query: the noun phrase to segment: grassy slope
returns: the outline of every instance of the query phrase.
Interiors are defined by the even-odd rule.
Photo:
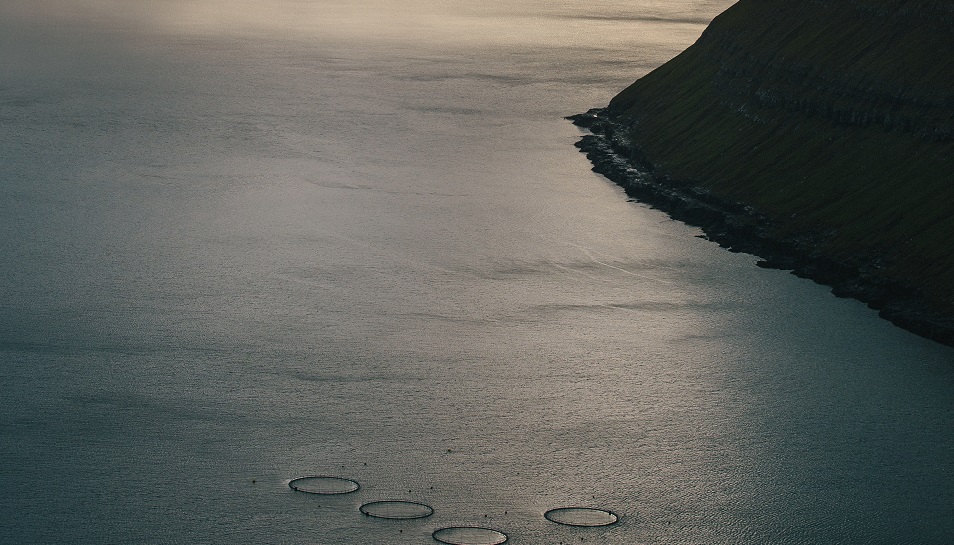
[[[885,256],[885,274],[920,287],[937,308],[954,313],[954,140],[950,134],[954,110],[954,3],[930,1],[842,0],[791,2],[784,0],[742,0],[717,18],[696,45],[623,91],[609,106],[631,126],[632,136],[649,161],[672,178],[704,186],[720,196],[749,203],[776,221],[784,231],[826,233],[825,253],[842,258]]]

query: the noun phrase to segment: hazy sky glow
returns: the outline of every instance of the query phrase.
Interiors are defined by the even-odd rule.
[[[682,2],[661,3],[658,9],[642,7],[638,12],[623,1],[616,15],[593,17],[582,3],[565,0],[533,0],[517,3],[498,1],[475,3],[459,0],[427,1],[362,0],[358,1],[332,0],[305,1],[301,0],[164,0],[145,2],[129,2],[118,0],[10,0],[0,7],[0,16],[9,23],[52,22],[56,24],[91,25],[131,32],[194,35],[234,35],[345,40],[349,39],[424,42],[484,42],[489,38],[503,44],[537,43],[544,42],[566,44],[594,32],[610,43],[627,38],[618,34],[620,20],[632,21],[632,30],[639,31],[640,24],[665,17],[698,33],[698,26],[708,22],[706,10],[700,10],[698,3]],[[528,16],[533,12],[538,22],[541,11],[566,20],[564,25],[542,27]]]

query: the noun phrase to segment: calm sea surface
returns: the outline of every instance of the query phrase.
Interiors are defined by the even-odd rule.
[[[442,2],[169,0],[141,5],[109,0],[5,0],[0,12],[0,543],[426,544],[442,525],[479,525],[503,530],[514,544],[949,543],[954,539],[954,351],[894,328],[858,302],[837,299],[812,282],[755,267],[753,256],[728,253],[658,212],[628,201],[622,191],[594,173],[572,145],[581,133],[561,117],[604,104],[625,85],[688,46],[730,1],[608,1]],[[619,525],[591,529],[557,526],[542,513],[561,506],[599,506],[620,514]],[[410,499],[434,506],[434,516],[413,522],[362,517],[358,505],[378,499]],[[363,484],[357,493],[330,498],[294,492],[287,481],[310,473],[348,476]]]

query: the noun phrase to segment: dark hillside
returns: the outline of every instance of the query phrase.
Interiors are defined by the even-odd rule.
[[[603,128],[616,134],[616,151],[654,168],[655,179],[684,188],[702,188],[712,202],[745,203],[762,215],[762,230],[778,241],[798,241],[799,250],[839,271],[834,280],[815,273],[816,279],[843,284],[841,291],[892,311],[899,322],[924,320],[926,312],[937,325],[954,317],[954,2],[931,0],[819,0],[796,2],[781,0],[742,0],[715,19],[695,45],[621,92],[601,115],[609,120]]]

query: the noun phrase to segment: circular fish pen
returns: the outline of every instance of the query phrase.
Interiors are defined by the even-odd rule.
[[[331,476],[317,475],[315,476],[307,476],[293,479],[287,484],[291,489],[300,492],[323,495],[334,495],[351,493],[357,491],[360,487],[359,483],[353,480],[345,478]]]
[[[548,510],[543,516],[548,520],[555,523],[569,526],[586,527],[593,527],[608,526],[617,523],[619,519],[618,515],[610,511],[602,509],[581,507],[565,507]]]
[[[424,518],[433,514],[434,510],[431,506],[418,502],[399,500],[381,500],[366,503],[360,506],[359,511],[365,515],[377,518],[396,520],[403,520]]]
[[[508,536],[502,532],[493,529],[480,527],[448,527],[436,530],[431,536],[437,541],[449,545],[499,545],[504,543],[508,540]]]

